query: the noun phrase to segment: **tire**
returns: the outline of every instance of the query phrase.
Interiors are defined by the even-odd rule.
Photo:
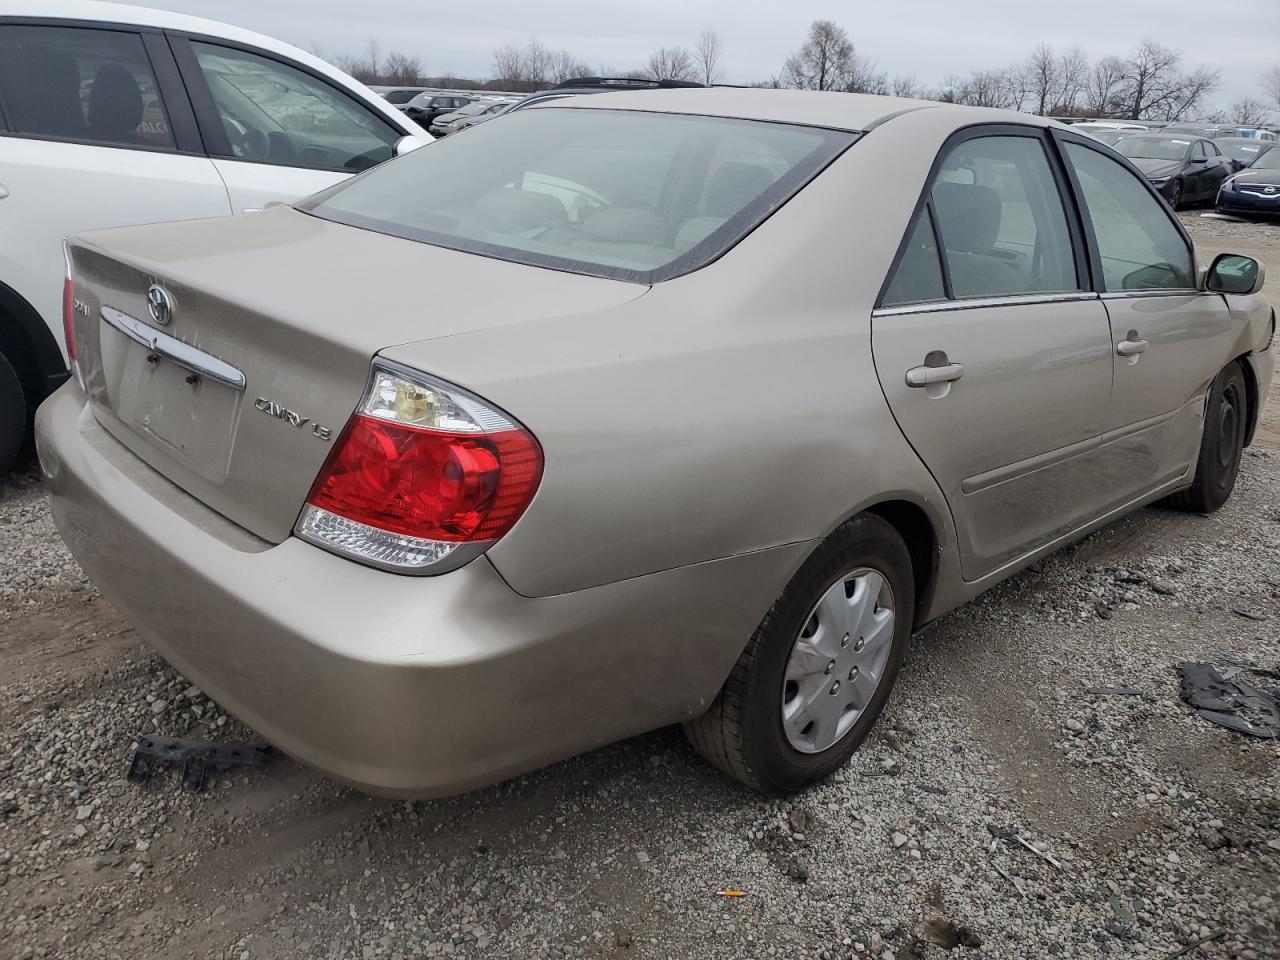
[[[15,370],[4,355],[0,352],[0,476],[6,475],[12,466],[23,444],[27,430],[28,416],[28,406],[24,390]]]
[[[1206,405],[1205,422],[1192,485],[1168,498],[1166,502],[1174,508],[1197,513],[1211,513],[1223,506],[1232,494],[1240,466],[1249,413],[1245,376],[1239,364],[1233,362],[1221,371],[1211,387]]]
[[[1179,179],[1174,182],[1172,194],[1169,202],[1172,209],[1176,211],[1181,207],[1183,202],[1184,189],[1183,180]]]
[[[900,671],[911,632],[915,600],[911,561],[905,542],[889,522],[866,513],[841,525],[808,559],[766,613],[707,713],[683,726],[692,745],[712,764],[757,792],[778,796],[795,792],[825,778],[845,764],[869,732],[882,711]],[[813,630],[820,614],[818,603],[847,578],[861,575],[866,580],[853,580],[855,595],[846,601],[852,610],[859,583],[877,582],[870,574],[879,574],[888,589],[894,617],[876,656],[885,656],[874,690],[858,713],[845,705],[835,727],[852,722],[827,748],[798,749],[795,743],[802,731],[784,729],[784,703],[798,703],[795,683],[786,680],[788,665],[805,631]],[[822,673],[848,680],[845,696],[857,689],[856,668],[832,674],[833,659]],[[838,656],[857,656],[865,638],[860,637]],[[804,682],[825,685],[828,679],[813,671]],[[812,703],[829,703],[814,693]],[[843,633],[843,644],[849,645],[850,633]]]

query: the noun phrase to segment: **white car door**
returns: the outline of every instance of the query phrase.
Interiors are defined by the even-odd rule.
[[[225,182],[236,212],[260,209],[272,202],[293,202],[392,157],[404,132],[329,79],[275,54],[205,40],[174,37],[170,40],[181,67],[214,165]]]
[[[0,32],[0,279],[36,309],[62,346],[61,302],[64,236],[88,230],[158,221],[228,215],[230,208],[227,191],[212,163],[203,153],[193,116],[181,93],[176,67],[160,34],[82,25],[73,27],[2,20]]]

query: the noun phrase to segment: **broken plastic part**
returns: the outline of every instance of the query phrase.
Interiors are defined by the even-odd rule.
[[[1205,720],[1235,731],[1262,738],[1280,738],[1280,697],[1234,678],[1228,679],[1212,664],[1185,662],[1177,666],[1181,683],[1180,697]]]
[[[205,787],[209,770],[221,771],[239,767],[265,765],[271,748],[265,744],[221,742],[147,735],[136,737],[137,746],[127,774],[127,781],[138,784],[148,781],[156,763],[183,763],[182,787],[185,792],[198,793]]]

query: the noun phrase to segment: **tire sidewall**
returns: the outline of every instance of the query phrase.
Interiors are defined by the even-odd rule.
[[[1233,492],[1242,457],[1244,436],[1247,430],[1247,391],[1243,373],[1237,364],[1232,364],[1220,372],[1213,385],[1207,405],[1201,464],[1205,472],[1204,478],[1205,492],[1210,508],[1216,510],[1227,502]],[[1229,389],[1235,394],[1235,437],[1233,441],[1231,461],[1225,465],[1219,463],[1218,450],[1221,439],[1219,427],[1222,407]]]
[[[0,352],[0,476],[7,474],[22,446],[27,431],[28,409],[25,393],[16,372],[4,355]]]
[[[760,629],[760,656],[745,689],[742,720],[744,744],[750,747],[747,763],[778,793],[792,792],[825,777],[843,764],[867,736],[886,704],[902,664],[912,630],[915,597],[910,558],[905,545],[893,527],[876,516],[857,517],[838,530],[807,560],[770,611]],[[837,578],[860,568],[872,568],[887,578],[894,597],[895,617],[893,644],[881,682],[869,705],[843,738],[827,750],[814,754],[801,753],[789,744],[782,725],[781,709],[784,672],[795,642],[814,605]]]

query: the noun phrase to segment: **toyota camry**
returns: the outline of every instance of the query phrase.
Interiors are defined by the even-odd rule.
[[[884,709],[914,631],[1051,551],[1151,501],[1207,512],[1228,499],[1272,376],[1274,313],[1260,296],[1262,265],[1241,255],[1202,264],[1177,219],[1136,167],[1097,141],[1040,117],[889,98],[799,91],[688,89],[551,100],[407,155],[302,202],[230,219],[130,227],[70,239],[63,311],[74,376],[39,409],[37,442],[58,528],[90,577],[152,644],[210,695],[289,754],[373,793],[433,796],[477,787],[660,726],[683,722],[695,747],[721,770],[768,794],[799,790],[845,763]],[[453,277],[424,298],[421,277]]]

